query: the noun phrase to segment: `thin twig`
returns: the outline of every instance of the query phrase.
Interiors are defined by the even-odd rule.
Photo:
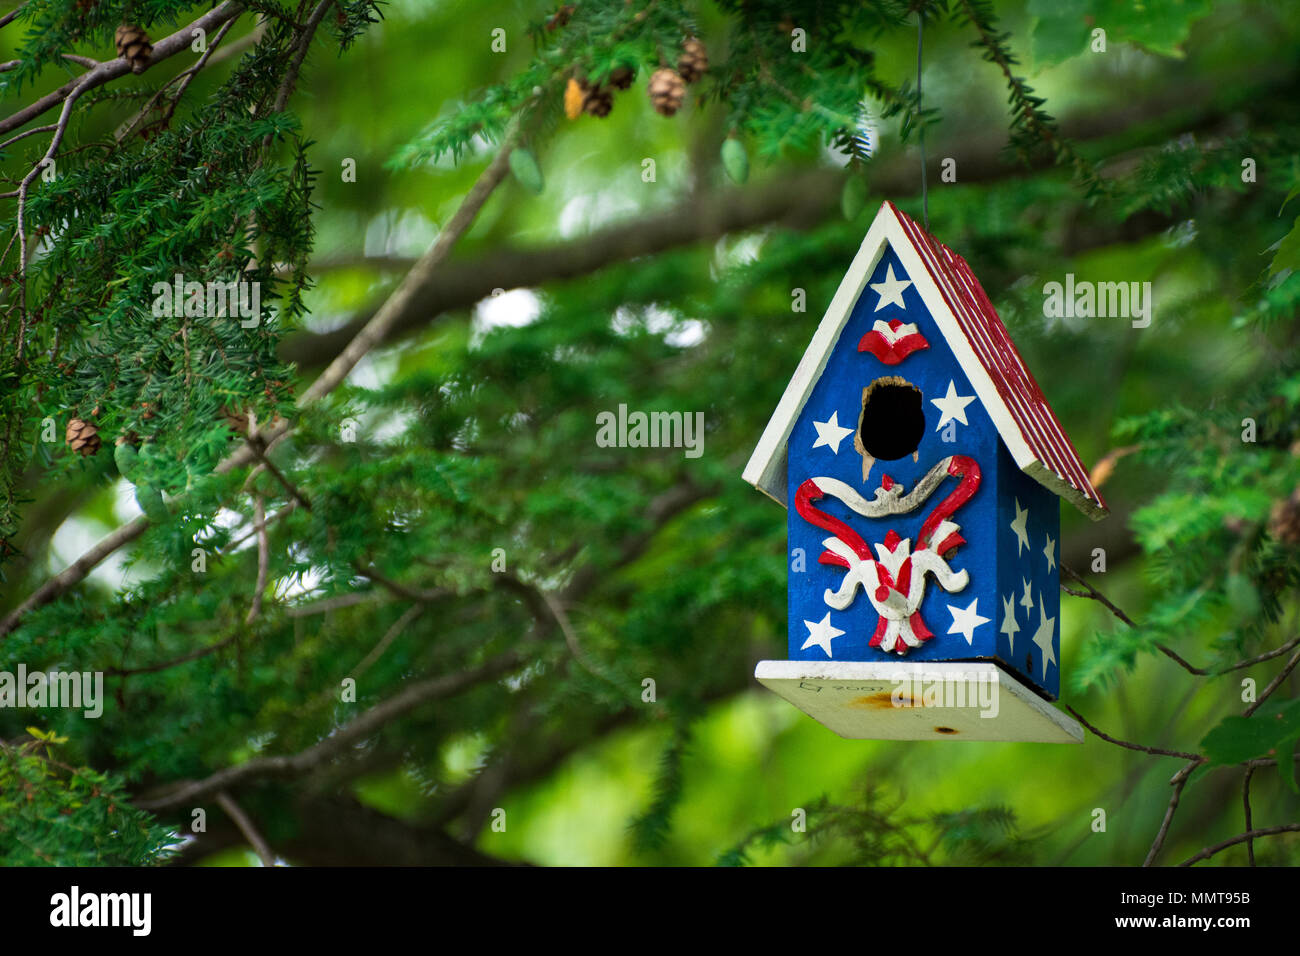
[[[232,820],[260,858],[263,866],[272,867],[276,865],[275,855],[247,815],[226,791],[222,790],[215,795],[216,800],[226,814]]]
[[[1160,851],[1166,838],[1173,818],[1179,804],[1182,792],[1189,778],[1185,776],[1179,778],[1175,784],[1161,825],[1143,862],[1143,868],[1152,866]]]
[[[1255,665],[1281,655],[1300,644],[1300,636],[1297,636],[1279,647],[1250,659],[1241,661],[1220,670],[1215,674],[1223,674]]]
[[[230,645],[238,638],[240,632],[236,631],[229,636],[215,643],[197,649],[175,658],[154,664],[135,668],[105,668],[104,673],[110,676],[126,677],[141,674],[154,673],[169,669],[205,657]]]
[[[313,403],[339,385],[366,354],[384,339],[396,321],[419,295],[460,237],[466,231],[497,186],[503,181],[509,170],[509,154],[520,141],[522,123],[517,120],[503,139],[496,156],[476,181],[431,247],[412,267],[400,284],[369,321],[301,396],[298,402],[300,408]]]
[[[84,81],[69,93],[65,101],[46,152],[23,178],[17,191],[16,231],[19,250],[19,325],[16,354],[19,364],[23,358],[27,320],[26,272],[27,258],[25,222],[24,218],[29,187],[45,166],[52,162],[65,135],[75,102],[90,85]],[[86,74],[87,78],[94,74]]]
[[[258,569],[256,583],[251,603],[245,619],[245,625],[251,625],[261,613],[264,592],[267,585],[269,566],[269,537],[266,525],[264,499],[259,494],[254,501],[254,523],[258,529]]]
[[[1288,832],[1300,832],[1300,823],[1292,823],[1248,831],[1206,848],[1179,864],[1180,867],[1186,867],[1215,855],[1222,850],[1242,842],[1260,837],[1276,835]]]
[[[260,462],[262,467],[274,477],[296,502],[310,512],[312,508],[310,501],[283,473],[267,456],[267,450],[259,434],[256,430],[255,422],[250,417],[250,433],[248,439],[248,445]]]
[[[1282,669],[1273,679],[1260,694],[1259,698],[1244,711],[1244,716],[1248,717],[1252,715],[1282,683],[1300,662],[1300,650],[1287,661]]]
[[[48,124],[48,125],[30,128],[19,133],[0,143],[0,149],[3,149],[29,136],[36,135],[41,133],[54,131],[57,128],[55,124]]]
[[[311,41],[322,19],[334,0],[321,0],[309,17],[302,29],[297,48],[279,88],[272,107],[272,112],[278,113],[283,111],[297,80],[302,64],[309,49]]]
[[[359,604],[372,602],[378,600],[376,592],[361,591],[342,594],[299,605],[290,606],[284,612],[290,618],[304,617],[327,613]]]
[[[604,673],[586,654],[579,643],[576,632],[562,604],[549,592],[542,588],[535,588],[563,634],[566,644],[574,658],[582,668],[594,677],[622,690],[617,683]]]
[[[349,676],[358,677],[366,671],[379,659],[389,646],[425,609],[425,605],[417,603],[408,608],[388,629],[381,639],[363,659],[352,670]]]
[[[1199,755],[1127,742],[1108,735],[1096,728],[1071,707],[1066,704],[1066,709],[1082,724],[1096,736],[1106,741],[1121,747],[1154,755],[1170,756],[1190,760],[1204,760]]]
[[[163,124],[170,118],[188,86],[194,78],[208,63],[228,32],[235,25],[236,17],[224,23],[195,64],[174,76],[158,89],[138,112],[114,134],[115,140],[120,143],[128,137],[172,85],[180,81],[180,85],[170,100],[165,114],[156,123]]]
[[[239,538],[229,543],[223,552],[228,554],[234,551],[243,543],[290,513],[297,507],[297,501],[289,501],[287,504],[260,524],[255,523],[251,529]]]
[[[260,757],[223,769],[202,780],[186,782],[162,795],[133,801],[138,808],[154,811],[184,806],[198,797],[256,779],[302,773],[316,768],[420,705],[431,701],[453,696],[486,681],[495,680],[516,669],[524,662],[524,657],[519,651],[508,651],[470,670],[430,678],[409,684],[404,690],[372,707],[315,744],[295,754]]]
[[[1126,614],[1090,583],[1063,562],[1060,566],[1062,572],[1086,588],[1088,593],[1077,592],[1062,585],[1063,590],[1074,596],[1087,598],[1098,601],[1131,628],[1138,629],[1138,625]],[[1198,676],[1209,676],[1211,672],[1191,664],[1170,648],[1157,642],[1154,646],[1185,669]]]
[[[1250,795],[1251,782],[1255,767],[1249,764],[1244,775],[1243,786],[1244,825],[1248,834],[1252,828],[1252,809]],[[1254,851],[1254,837],[1252,836],[1246,840],[1249,866],[1255,867],[1256,863]]]
[[[396,596],[405,600],[423,604],[441,600],[455,593],[449,589],[442,588],[424,589],[409,586],[388,578],[371,565],[357,563],[353,566],[359,574],[371,580]]]

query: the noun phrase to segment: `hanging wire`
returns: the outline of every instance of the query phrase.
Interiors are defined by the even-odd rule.
[[[918,10],[917,75],[916,87],[917,93],[917,118],[919,129],[919,135],[921,170],[921,182],[923,206],[923,217],[925,229],[929,233],[928,206],[928,193],[924,136],[925,131],[922,110],[922,48],[924,15],[922,11]]]

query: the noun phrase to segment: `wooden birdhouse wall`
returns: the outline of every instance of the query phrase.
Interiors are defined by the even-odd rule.
[[[1059,499],[1016,467],[989,415],[893,248],[885,245],[791,431],[787,448],[787,507],[792,569],[789,575],[789,658],[812,661],[939,661],[1000,659],[1050,697],[1057,696],[1060,669],[1052,662],[1043,676],[1042,651],[1031,642],[1036,633],[1051,633],[1051,658],[1059,663],[1057,579],[1044,553],[1048,538],[1059,541]],[[878,492],[886,498],[891,485],[915,503],[890,505],[897,513],[868,516]],[[1028,512],[1024,544],[1012,527],[1017,503]],[[1003,633],[1005,599],[1014,596],[1014,623]],[[845,579],[856,573],[860,580],[848,601]],[[1022,605],[1028,580],[1034,609]]]
[[[1003,444],[999,441],[997,470],[998,480],[996,532],[998,547],[997,602],[992,615],[997,631],[997,658],[1054,701],[1060,694],[1060,499],[1017,467]],[[1023,540],[1018,532],[1022,510],[1025,514]]]

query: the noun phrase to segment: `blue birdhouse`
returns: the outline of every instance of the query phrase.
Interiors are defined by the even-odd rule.
[[[1082,727],[1050,704],[1060,693],[1059,496],[1096,520],[1108,514],[1076,451],[967,263],[888,201],[882,205],[744,471],[744,479],[788,509],[788,660],[760,662],[756,679],[844,736],[895,739],[962,739],[1082,741]]]

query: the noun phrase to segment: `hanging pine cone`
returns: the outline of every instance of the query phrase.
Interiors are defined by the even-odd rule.
[[[134,73],[140,74],[150,65],[153,48],[145,31],[140,26],[124,24],[117,28],[115,36],[116,49],[119,55],[128,61]]]
[[[602,118],[606,116],[611,112],[613,104],[613,93],[602,87],[596,86],[587,91],[582,108],[587,114]]]
[[[92,456],[98,452],[102,444],[97,428],[90,422],[73,417],[68,423],[65,436],[68,443],[72,450],[84,456]]]
[[[684,41],[682,51],[678,63],[678,71],[685,83],[694,83],[707,71],[709,63],[707,52],[705,46],[699,39],[692,37]]]
[[[1271,510],[1268,528],[1271,535],[1281,543],[1293,546],[1300,545],[1300,487],[1287,498],[1275,502]]]
[[[685,81],[676,71],[669,68],[661,68],[651,76],[648,86],[648,94],[655,110],[663,116],[673,116],[682,105],[685,94]]]
[[[617,67],[612,70],[609,75],[608,80],[609,85],[619,90],[626,90],[630,88],[634,80],[636,72],[635,67],[625,64]]]

